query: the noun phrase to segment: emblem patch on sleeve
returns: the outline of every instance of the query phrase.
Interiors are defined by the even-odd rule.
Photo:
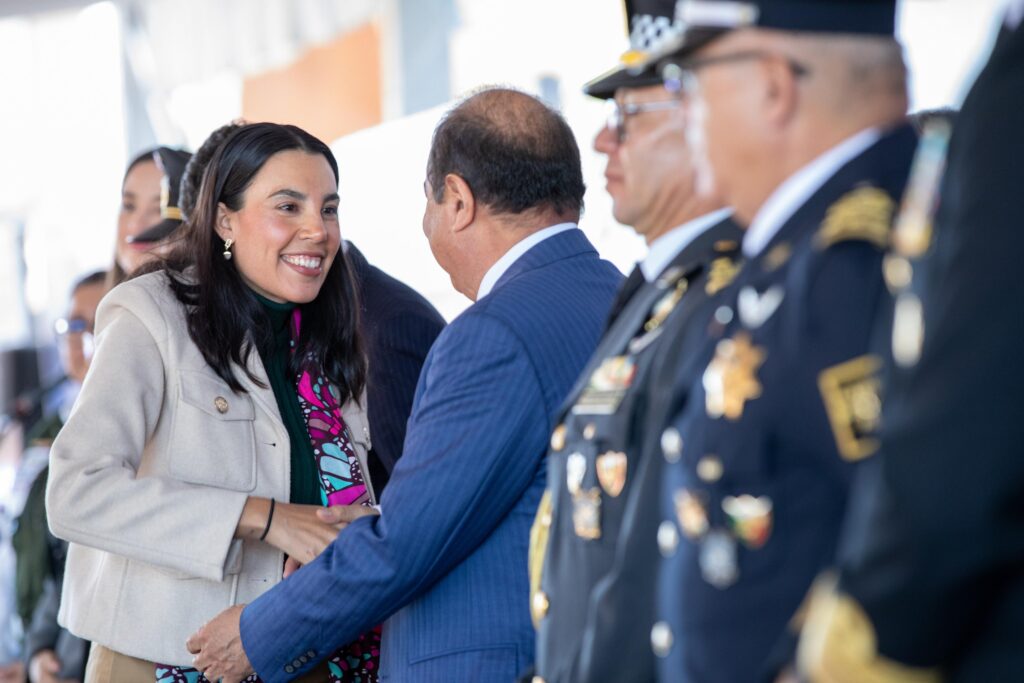
[[[840,455],[846,460],[855,462],[875,453],[879,445],[876,437],[881,411],[880,387],[881,381],[877,375],[882,363],[877,356],[865,355],[829,368],[819,373],[819,386]]]

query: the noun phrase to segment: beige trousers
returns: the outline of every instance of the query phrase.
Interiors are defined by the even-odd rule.
[[[94,643],[91,648],[85,674],[84,683],[156,683],[155,663],[121,654],[100,645]],[[295,679],[296,683],[322,683],[330,680],[327,664],[322,664],[301,678]]]

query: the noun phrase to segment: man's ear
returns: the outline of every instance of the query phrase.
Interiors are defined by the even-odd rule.
[[[459,232],[465,229],[474,222],[476,209],[475,198],[469,185],[463,178],[450,172],[445,178],[445,192],[449,198],[449,205],[448,209],[451,213],[451,223],[453,232]]]
[[[763,105],[769,121],[776,125],[783,125],[791,120],[795,116],[798,109],[800,96],[799,87],[799,77],[785,57],[779,57],[762,60],[761,65],[764,75]]]
[[[215,230],[220,238],[225,241],[234,238],[233,229],[233,214],[223,202],[218,204],[215,222]]]

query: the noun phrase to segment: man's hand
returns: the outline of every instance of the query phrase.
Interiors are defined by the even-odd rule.
[[[186,646],[189,652],[197,656],[193,659],[193,666],[204,674],[209,681],[223,679],[224,683],[239,683],[254,670],[243,648],[240,632],[240,619],[244,605],[236,605],[224,611],[207,623],[188,639]]]
[[[361,505],[336,505],[329,507],[324,507],[317,510],[317,517],[324,522],[333,525],[340,530],[345,528],[352,522],[361,517],[372,515],[379,515],[379,511],[374,508]]]
[[[336,506],[317,508],[316,515],[318,520],[340,531],[347,527],[351,522],[361,517],[372,515],[379,515],[379,511],[370,507],[359,505],[336,505]],[[297,571],[304,563],[290,554],[285,563],[283,577],[287,578]]]

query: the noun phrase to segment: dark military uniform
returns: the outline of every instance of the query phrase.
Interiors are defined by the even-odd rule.
[[[1008,25],[1000,35],[991,57],[965,101],[949,146],[948,168],[940,189],[941,204],[934,222],[920,216],[932,203],[913,192],[919,181],[927,186],[936,140],[926,131],[885,273],[897,297],[891,343],[892,368],[886,384],[881,452],[860,480],[843,551],[838,593],[820,591],[814,601],[800,650],[814,681],[1020,681],[1024,679],[1024,425],[1022,413],[1024,314],[1024,282],[1019,265],[1024,245],[1020,203],[1024,146],[1024,27]]]
[[[548,460],[548,487],[535,528],[535,548],[544,547],[543,534],[548,534],[546,555],[532,569],[535,583],[531,604],[538,633],[536,674],[545,681],[640,680],[634,657],[651,658],[643,637],[634,653],[619,639],[600,643],[595,656],[615,658],[624,673],[612,675],[607,669],[594,670],[592,661],[581,661],[581,638],[588,620],[591,591],[611,569],[619,529],[641,461],[644,419],[647,413],[647,388],[657,372],[654,362],[659,350],[675,343],[693,312],[705,301],[711,262],[722,259],[731,263],[741,234],[738,227],[728,220],[711,227],[683,249],[655,282],[640,287],[613,322],[570,395],[554,433]]]
[[[722,682],[772,681],[780,664],[777,648],[786,649],[786,629],[818,572],[832,564],[854,465],[874,452],[879,403],[878,359],[870,354],[873,321],[887,300],[880,267],[895,207],[902,193],[917,137],[907,125],[888,132],[831,176],[782,226],[762,251],[748,260],[732,284],[718,297],[704,368],[691,389],[684,408],[661,438],[666,465],[661,498],[662,523],[656,536],[663,559],[658,586],[659,621],[651,631],[651,643],[658,656],[660,681]]]

